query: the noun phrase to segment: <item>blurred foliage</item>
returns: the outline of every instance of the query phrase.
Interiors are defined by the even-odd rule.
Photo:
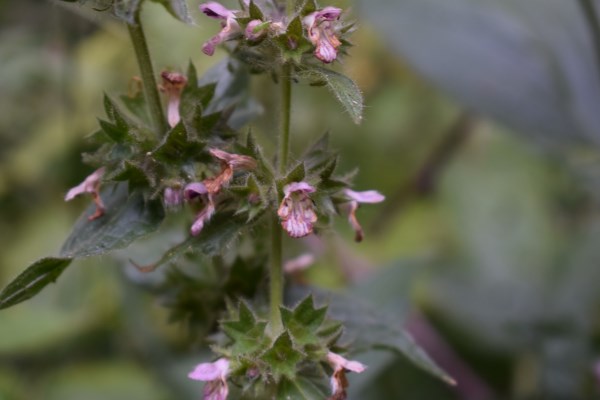
[[[378,189],[387,195],[390,203],[358,211],[367,236],[362,245],[350,244],[351,230],[341,218],[336,222],[344,239],[326,231],[319,241],[289,242],[288,259],[307,249],[319,255],[317,263],[301,277],[311,285],[344,288],[372,308],[405,325],[420,345],[459,382],[455,389],[436,381],[401,358],[375,351],[355,357],[370,366],[366,373],[351,377],[351,399],[385,399],[396,393],[407,399],[559,399],[600,397],[595,369],[599,359],[599,211],[598,96],[600,77],[591,33],[576,1],[362,0],[357,3],[367,19],[355,35],[351,57],[339,68],[357,81],[366,98],[363,125],[354,126],[336,100],[325,95],[327,88],[295,87],[293,152],[297,156],[327,130],[340,152],[340,169],[349,171],[358,166],[357,189]],[[0,3],[0,239],[0,282],[2,287],[32,261],[57,250],[79,211],[62,203],[64,192],[91,172],[81,167],[79,154],[89,146],[85,140],[102,111],[102,91],[112,94],[124,91],[137,73],[125,32],[115,19],[93,16],[83,7],[64,8],[56,3],[24,0]],[[168,311],[139,286],[156,290],[164,275],[178,278],[168,263],[152,274],[142,274],[128,263],[128,256],[139,262],[153,262],[182,239],[175,234],[170,242],[135,246],[126,254],[79,262],[36,299],[0,313],[0,400],[41,398],[166,399],[196,398],[202,389],[185,377],[193,365],[208,357],[196,339],[191,346],[184,328],[169,323]],[[220,60],[201,56],[200,47],[213,26],[185,26],[167,15],[159,4],[148,4],[143,13],[156,66],[186,70],[190,54],[201,75]],[[265,114],[253,124],[253,132],[273,151],[275,119]],[[268,77],[258,77],[252,84],[265,110],[277,105]],[[495,118],[497,122],[476,118],[474,124],[460,125],[463,107]],[[251,298],[254,289],[219,277],[221,288],[232,285]],[[187,2],[192,19],[199,20],[196,1]],[[164,292],[164,302],[186,302]],[[332,300],[330,314],[336,316],[335,296],[323,296]],[[461,105],[438,93],[433,86],[441,88]],[[452,135],[455,126],[464,128],[463,135]],[[197,324],[197,315],[179,318]]]

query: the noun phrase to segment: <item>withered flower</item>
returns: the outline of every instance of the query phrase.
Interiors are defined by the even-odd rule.
[[[362,373],[367,367],[360,362],[348,360],[341,356],[330,351],[327,355],[327,360],[334,370],[330,380],[332,394],[329,398],[329,400],[344,400],[347,398],[346,389],[348,386],[348,382],[345,375],[346,371],[349,371],[357,373]]]
[[[219,149],[212,148],[209,149],[209,153],[220,161],[222,167],[221,171],[216,177],[212,178],[206,179],[204,183],[209,193],[218,193],[222,186],[226,185],[231,179],[235,170],[250,170],[255,169],[257,165],[255,160],[251,157],[243,155],[229,153]]]
[[[306,236],[313,232],[313,228],[314,224],[317,220],[314,203],[310,198],[309,194],[314,193],[316,189],[306,182],[296,182],[288,184],[284,188],[284,197],[278,209],[278,216],[280,217],[282,226],[291,238],[298,238]]]
[[[182,74],[175,72],[163,71],[161,74],[162,81],[161,90],[167,94],[168,98],[168,122],[171,127],[174,127],[180,120],[179,105],[182,91],[187,83],[187,78]]]
[[[385,196],[378,192],[373,190],[358,192],[349,189],[345,189],[343,193],[348,200],[350,200],[348,204],[348,220],[355,232],[355,242],[361,242],[364,236],[362,228],[356,216],[356,212],[360,203],[378,203],[385,200]]]
[[[88,220],[92,221],[102,216],[106,210],[100,195],[99,190],[102,176],[103,176],[106,168],[101,167],[85,178],[83,182],[69,190],[65,197],[65,201],[69,201],[82,194],[90,193],[96,206],[95,213],[88,217]]]

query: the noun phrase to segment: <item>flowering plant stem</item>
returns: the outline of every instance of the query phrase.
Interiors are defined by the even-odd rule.
[[[280,78],[281,84],[281,111],[280,128],[279,149],[278,157],[279,161],[279,174],[282,175],[286,172],[289,150],[290,123],[291,111],[291,66],[287,63],[283,65]]]
[[[270,319],[271,331],[275,337],[282,329],[282,325],[280,311],[280,307],[283,302],[283,276],[282,243],[282,230],[279,223],[278,217],[274,215],[272,221],[270,269]],[[291,110],[291,65],[285,64],[282,68],[280,77],[281,91],[281,102],[280,131],[278,155],[279,162],[278,169],[280,177],[286,173],[289,149],[290,124]],[[280,188],[277,188],[278,196],[278,201],[281,201]]]
[[[146,99],[155,134],[160,138],[169,129],[166,121],[158,90],[158,86],[155,77],[148,47],[140,18],[139,11],[134,15],[134,24],[127,24],[129,33],[135,52],[140,71]]]

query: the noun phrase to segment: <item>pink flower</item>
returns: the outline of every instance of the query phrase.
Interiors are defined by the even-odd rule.
[[[190,229],[190,231],[193,236],[198,236],[208,221],[211,219],[215,212],[215,206],[212,192],[211,194],[202,182],[194,182],[187,185],[183,190],[184,198],[189,202],[198,199],[205,202],[204,208],[196,215],[196,218]]]
[[[349,371],[357,373],[362,373],[367,367],[360,362],[348,360],[341,356],[330,351],[327,355],[327,360],[334,370],[330,381],[332,396],[328,399],[333,400],[343,400],[347,398],[346,389],[348,386],[348,382],[345,376],[346,371]]]
[[[102,176],[103,176],[106,168],[102,167],[90,174],[83,182],[69,190],[65,197],[65,201],[69,201],[82,194],[88,193],[91,194],[96,206],[96,211],[92,215],[88,217],[88,220],[94,220],[102,216],[106,210],[100,195],[99,190]]]
[[[284,197],[278,209],[278,216],[280,217],[282,226],[291,238],[298,238],[306,236],[312,233],[314,224],[317,220],[314,204],[308,195],[317,189],[305,182],[295,182],[284,186]]]
[[[360,203],[378,203],[385,200],[385,196],[374,190],[359,192],[354,191],[346,188],[343,195],[351,201],[348,203],[349,207],[348,218],[349,222],[355,231],[355,241],[360,242],[364,239],[363,230],[356,217],[356,212]]]
[[[308,15],[303,19],[303,23],[307,30],[309,39],[315,47],[314,55],[320,60],[326,63],[332,63],[337,57],[337,49],[342,45],[337,36],[333,22],[338,20],[341,14],[341,9],[334,7],[326,7],[323,9],[312,13]]]
[[[207,55],[212,56],[217,45],[229,39],[236,34],[240,32],[240,27],[236,20],[235,13],[234,11],[228,9],[219,3],[211,1],[200,5],[199,7],[202,12],[209,17],[221,20],[222,30],[206,42],[203,46],[202,51]]]
[[[226,358],[221,358],[212,363],[204,363],[197,365],[193,371],[188,374],[189,379],[202,381],[206,382],[203,394],[203,400],[226,400],[228,395],[227,376],[229,372],[229,362]]]
[[[180,120],[179,105],[182,91],[187,83],[187,78],[182,74],[175,72],[164,71],[160,74],[163,81],[160,89],[168,95],[168,122],[171,127],[174,127]]]

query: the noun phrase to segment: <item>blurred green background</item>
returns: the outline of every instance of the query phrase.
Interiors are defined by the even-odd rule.
[[[425,0],[332,2],[353,9],[352,17],[361,16],[351,55],[336,67],[357,81],[366,98],[365,122],[356,127],[325,88],[293,87],[293,155],[298,156],[327,130],[341,155],[342,170],[359,169],[354,185],[357,190],[377,189],[387,196],[387,202],[358,211],[367,236],[363,244],[353,244],[351,228],[341,216],[334,232],[289,246],[287,258],[307,249],[318,254],[318,263],[305,273],[312,285],[350,292],[401,322],[459,384],[450,389],[393,354],[370,353],[359,358],[371,368],[351,380],[350,399],[600,399],[599,370],[600,194],[600,64],[594,20],[577,1]],[[125,27],[84,7],[65,7],[49,1],[0,2],[0,226],[0,287],[36,259],[57,252],[87,200],[64,204],[63,194],[92,171],[81,163],[80,153],[89,149],[85,138],[96,126],[96,116],[102,116],[102,93],[126,93],[137,71]],[[166,310],[137,284],[141,278],[126,264],[131,254],[144,258],[143,246],[111,256],[79,262],[33,300],[0,312],[0,399],[198,399],[200,388],[185,376],[195,364],[210,357],[205,348],[187,346],[184,329],[168,323]],[[156,68],[184,70],[191,59],[201,75],[226,54],[220,49],[212,59],[201,54],[201,44],[217,30],[217,22],[202,18],[195,0],[188,2],[196,26],[184,26],[153,3],[146,4],[143,15]],[[266,111],[252,124],[267,151],[273,150],[272,130],[278,122],[271,112]],[[267,77],[254,77],[253,87],[265,110],[277,107],[276,89]],[[153,243],[160,252],[174,243]]]

